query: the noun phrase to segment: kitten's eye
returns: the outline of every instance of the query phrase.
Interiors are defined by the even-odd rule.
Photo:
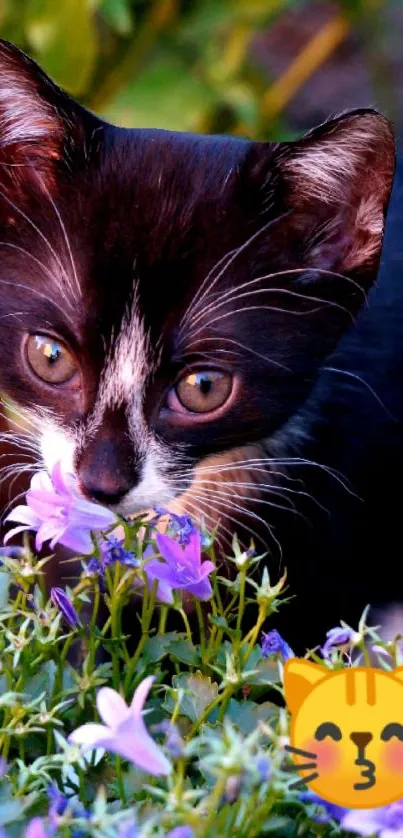
[[[207,413],[216,410],[226,402],[231,393],[232,389],[233,380],[230,374],[214,370],[201,370],[189,373],[181,378],[177,384],[175,389],[175,393],[180,404],[184,408],[188,411],[195,413]],[[171,407],[174,407],[171,402]]]
[[[31,335],[26,342],[25,349],[27,361],[31,369],[39,379],[50,384],[59,384],[68,382],[73,377],[77,370],[77,365],[72,355],[65,346],[49,337],[44,335]]]
[[[328,736],[336,741],[340,741],[342,738],[342,733],[339,727],[335,724],[330,722],[326,722],[319,725],[314,735],[316,740],[321,741]]]
[[[403,741],[403,725],[396,723],[390,723],[386,725],[381,734],[381,741],[389,741],[393,737],[395,737],[401,741]]]

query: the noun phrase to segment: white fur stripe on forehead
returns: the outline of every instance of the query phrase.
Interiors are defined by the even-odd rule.
[[[136,401],[141,403],[144,384],[147,376],[152,369],[152,356],[149,339],[145,329],[145,324],[140,312],[138,297],[135,289],[132,305],[125,314],[122,320],[120,330],[105,361],[100,384],[97,402],[98,409],[103,413],[107,408],[118,408],[124,405],[129,405]]]

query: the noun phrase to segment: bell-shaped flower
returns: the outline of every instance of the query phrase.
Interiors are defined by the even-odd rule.
[[[100,689],[97,696],[97,707],[104,724],[91,723],[85,724],[70,734],[69,741],[74,744],[81,746],[83,751],[101,748],[119,755],[135,764],[145,771],[154,775],[169,774],[171,770],[171,764],[160,748],[147,731],[143,718],[143,707],[149,691],[154,680],[153,676],[149,676],[140,683],[135,692],[129,707],[121,695],[113,689],[106,687]]]

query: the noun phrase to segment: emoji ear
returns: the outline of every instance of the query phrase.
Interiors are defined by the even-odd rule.
[[[391,672],[393,673],[391,673],[396,680],[403,681],[403,666],[400,666]]]
[[[288,708],[291,713],[296,713],[303,702],[308,695],[317,684],[328,676],[319,665],[300,659],[288,659],[284,666],[284,681],[285,697]]]

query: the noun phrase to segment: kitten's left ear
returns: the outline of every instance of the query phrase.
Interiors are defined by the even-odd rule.
[[[59,88],[33,60],[11,43],[0,39],[0,163],[4,174],[8,174],[11,183],[26,182],[27,177],[35,172],[38,180],[50,178],[55,167],[67,169],[74,157],[85,154],[85,138],[89,128],[93,130],[97,120]]]
[[[272,193],[272,204],[281,211],[288,213],[283,224],[279,224],[280,240],[301,267],[333,271],[349,276],[359,274],[359,284],[368,289],[375,277],[380,258],[385,220],[392,188],[395,166],[395,141],[392,125],[384,116],[372,109],[361,109],[346,113],[319,126],[298,140],[279,144],[266,149],[266,165],[262,158],[262,143],[256,151],[261,159],[255,170],[264,191]]]

